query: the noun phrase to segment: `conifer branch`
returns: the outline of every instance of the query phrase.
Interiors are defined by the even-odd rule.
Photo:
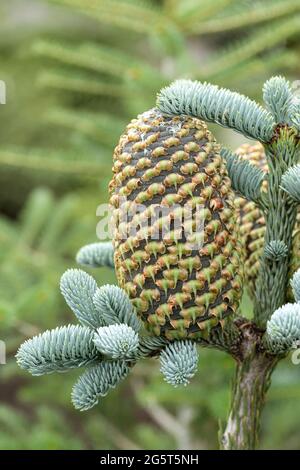
[[[195,374],[197,370],[198,360],[198,354],[196,345],[194,342],[187,340],[176,341],[168,345],[160,354],[161,371],[166,381],[176,387],[179,385],[187,385]]]
[[[69,154],[60,155],[60,159],[50,151],[46,156],[41,151],[29,152],[24,149],[18,149],[2,148],[0,151],[0,165],[5,168],[20,169],[23,171],[44,173],[48,175],[60,175],[66,179],[75,178],[82,182],[83,180],[91,181],[89,180],[95,181],[98,173],[102,171],[104,175],[108,174],[107,167],[101,165],[95,162],[82,162],[78,161],[77,155],[67,155]]]
[[[52,71],[44,71],[39,77],[38,82],[40,86],[65,90],[69,92],[76,92],[78,93],[99,96],[108,96],[115,97],[126,96],[128,93],[128,89],[121,84],[115,84],[88,77],[81,73],[74,76],[74,74],[59,70]]]
[[[140,330],[141,324],[125,291],[118,287],[113,285],[104,285],[95,292],[93,299],[94,305],[98,313],[107,325],[124,323],[131,327],[134,331],[138,332]]]
[[[291,114],[291,120],[294,127],[295,127],[299,134],[300,134],[300,105],[299,100],[293,107]]]
[[[117,324],[99,328],[97,330],[94,334],[93,340],[96,347],[102,354],[110,357],[113,359],[124,359],[133,358],[137,351],[139,344],[139,338],[137,333],[129,326],[125,324]]]
[[[286,258],[288,255],[288,248],[284,242],[280,240],[273,240],[266,244],[266,245],[264,249],[264,256],[268,259],[272,261],[279,262],[282,258]]]
[[[264,2],[259,2],[254,9],[251,3],[240,4],[238,10],[222,15],[210,15],[210,18],[204,22],[199,21],[191,24],[191,30],[193,33],[204,34],[211,34],[219,32],[233,31],[237,29],[246,28],[268,21],[276,19],[287,14],[296,12],[300,10],[299,4],[297,0],[281,0],[277,1],[271,0],[264,0]]]
[[[75,112],[66,108],[57,108],[59,107],[49,109],[46,117],[46,121],[57,126],[62,127],[80,134],[98,143],[99,147],[111,151],[111,146],[117,137],[120,131],[124,127],[124,123],[122,119],[112,119],[111,115],[107,113],[100,114],[99,112],[85,112],[77,110]]]
[[[300,268],[294,275],[291,281],[291,285],[293,290],[293,294],[296,302],[300,303]]]
[[[124,361],[113,361],[111,362],[103,362],[88,369],[82,374],[74,386],[72,392],[72,401],[76,409],[82,411],[90,409],[98,403],[100,397],[106,396],[111,389],[116,387],[122,379],[126,377],[130,369]]]
[[[76,325],[69,325],[64,327],[59,327],[53,330],[49,330],[24,342],[18,350],[16,357],[18,365],[29,372],[33,375],[41,375],[56,372],[63,372],[69,369],[84,366],[96,360],[101,360],[101,356],[97,350],[93,341],[93,331],[88,328]]]
[[[147,5],[140,2],[131,2],[120,0],[101,0],[90,2],[86,2],[86,0],[50,0],[54,3],[74,7],[83,13],[111,26],[116,26],[120,28],[142,34],[149,33],[157,24],[161,24],[161,11],[152,5]],[[146,17],[148,21],[144,21]]]
[[[143,358],[154,356],[156,356],[162,349],[164,347],[168,344],[168,342],[165,338],[161,337],[151,336],[141,336],[137,354],[138,357]]]
[[[98,243],[94,243],[87,245],[83,246],[78,252],[76,256],[76,260],[78,264],[85,266],[92,267],[101,267],[106,266],[114,269],[114,252],[113,247],[111,242],[100,242]]]
[[[266,142],[270,141],[273,135],[275,122],[272,116],[255,102],[244,96],[226,89],[219,88],[214,85],[188,80],[178,80],[169,86],[161,90],[158,96],[157,105],[162,113],[168,115],[186,115],[196,117],[204,120],[208,122],[213,122],[232,129],[243,134],[248,137],[256,139],[262,142]]]
[[[76,45],[57,41],[39,40],[33,44],[32,48],[33,54],[54,60],[63,65],[67,65],[99,73],[109,74],[115,77],[119,80],[122,77],[132,78],[132,70],[133,68],[139,71],[139,75],[143,76],[147,74],[154,79],[157,72],[155,68],[151,67],[148,62],[119,50],[102,44],[92,42]]]
[[[249,200],[259,202],[260,196],[261,186],[265,176],[265,173],[255,166],[250,164],[247,160],[241,159],[238,155],[234,154],[228,149],[222,148],[221,153],[222,157],[226,160],[228,174],[231,180],[232,186],[234,190]]]
[[[280,124],[283,123],[291,124],[291,117],[290,115],[294,98],[291,87],[288,81],[284,78],[280,76],[275,76],[270,79],[264,84],[263,89],[263,97],[266,104],[267,108],[272,114],[276,122]]]
[[[300,203],[300,164],[299,164],[290,168],[283,174],[281,182],[281,188],[288,193],[293,200],[297,203]]]
[[[103,326],[103,321],[93,302],[93,297],[97,290],[97,285],[95,280],[85,272],[78,269],[69,269],[62,276],[60,284],[61,291],[68,305],[82,324],[94,328],[98,328],[99,326]]]
[[[297,34],[299,30],[299,20],[300,16],[299,13],[290,17],[275,21],[256,29],[243,38],[235,41],[228,47],[215,54],[204,69],[205,74],[201,73],[201,77],[205,76],[205,78],[214,79],[218,76],[225,73],[229,70],[235,70],[235,67],[242,63],[246,64],[250,60],[265,52],[272,50],[276,45],[280,45],[284,40]]]
[[[265,342],[270,351],[276,354],[280,354],[290,350],[297,344],[300,344],[300,306],[299,302],[294,304],[287,304],[275,311],[267,323],[267,328]]]

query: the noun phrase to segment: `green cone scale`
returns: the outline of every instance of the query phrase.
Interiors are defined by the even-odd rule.
[[[194,338],[203,335],[225,318],[237,310],[242,291],[241,247],[238,234],[237,216],[234,205],[234,194],[216,141],[203,122],[198,119],[183,116],[165,117],[155,108],[135,118],[127,127],[114,152],[113,178],[110,184],[111,202],[115,224],[113,240],[115,251],[115,266],[119,284],[127,293],[146,327],[152,334],[172,339]]]

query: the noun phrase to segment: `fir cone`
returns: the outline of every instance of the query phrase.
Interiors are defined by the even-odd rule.
[[[238,217],[245,261],[245,266],[244,270],[246,286],[251,297],[253,298],[255,294],[255,284],[258,276],[260,265],[260,260],[263,254],[264,238],[266,229],[264,216],[261,210],[257,207],[255,203],[247,200],[241,197],[235,197],[235,204],[238,210]],[[252,164],[258,167],[263,171],[267,173],[268,169],[265,152],[263,145],[259,143],[253,144],[246,143],[240,146],[235,153]],[[300,268],[300,212],[299,210],[296,226],[294,231],[290,269],[289,276],[291,278],[295,271]],[[291,288],[289,286],[288,295],[288,299],[292,301],[293,297]],[[267,190],[267,181],[264,181],[262,188],[263,192]]]
[[[219,147],[203,122],[197,119],[180,116],[164,117],[157,109],[151,109],[132,121],[121,138],[114,154],[113,178],[110,184],[111,202],[115,223],[114,243],[116,272],[119,284],[128,294],[145,326],[152,334],[170,339],[176,339],[205,336],[211,328],[236,311],[242,292],[241,246],[238,235],[237,216],[234,204],[234,194],[231,188],[225,165],[219,153]],[[198,220],[202,225],[199,231]]]

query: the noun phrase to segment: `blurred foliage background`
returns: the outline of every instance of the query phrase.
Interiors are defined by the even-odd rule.
[[[95,409],[81,414],[72,409],[70,393],[76,372],[35,379],[18,370],[13,357],[21,341],[40,331],[74,321],[59,292],[59,280],[65,269],[75,266],[74,256],[81,245],[95,241],[97,204],[107,201],[107,184],[110,178],[112,151],[126,123],[138,113],[153,106],[158,89],[175,78],[196,78],[232,88],[259,100],[262,83],[273,74],[284,74],[292,81],[300,78],[300,0],[142,0],[0,0],[0,79],[6,82],[8,103],[0,107],[0,337],[7,344],[7,364],[0,367],[0,449],[180,449],[184,448],[213,449],[218,447],[218,427],[225,423],[233,365],[231,358],[215,351],[201,350],[199,373],[191,385],[183,389],[174,389],[163,383],[155,361],[148,361]],[[277,368],[263,418],[261,448],[300,449],[300,369],[288,358]],[[234,148],[245,140],[241,137],[214,127],[218,139]],[[93,273],[100,285],[114,280],[114,274],[105,269]],[[245,298],[244,306],[248,312],[252,309]]]

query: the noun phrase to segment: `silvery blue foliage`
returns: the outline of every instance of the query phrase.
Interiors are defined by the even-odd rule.
[[[94,344],[93,339],[93,331],[88,328],[77,325],[68,325],[68,326],[57,328],[53,330],[47,331],[24,342],[19,349],[16,356],[18,365],[22,368],[28,371],[33,375],[41,375],[56,372],[64,371],[71,368],[83,366],[101,358],[101,357]]]
[[[292,123],[296,129],[300,132],[300,103],[298,106],[294,108],[294,112],[292,116]]]
[[[291,118],[290,114],[293,101],[294,97],[290,84],[286,79],[281,76],[274,76],[266,82],[263,87],[263,97],[265,102],[268,109],[273,115],[276,123],[286,123],[291,124]]]
[[[229,177],[230,177],[233,189],[249,200],[255,201],[259,199],[260,195],[260,191],[262,182],[265,176],[265,173],[255,166],[251,164],[247,161],[242,159],[237,155],[233,153],[228,149],[222,148],[221,153],[222,157],[226,160],[226,164]]]
[[[284,242],[280,240],[272,240],[265,246],[264,251],[264,256],[269,259],[274,261],[278,261],[283,258],[285,258],[288,254],[288,248]]]
[[[291,123],[300,133],[300,102],[299,87],[297,88],[297,86],[294,90],[293,100],[292,101],[290,113],[291,117]],[[296,81],[295,84],[297,83]]]
[[[87,365],[88,369],[81,375],[72,392],[72,400],[76,409],[85,410],[91,408],[129,373],[130,368],[141,358],[160,354],[161,371],[167,382],[175,386],[187,385],[197,370],[198,356],[196,343],[191,340],[169,342],[166,338],[138,336],[141,324],[126,292],[116,286],[108,285],[98,288],[95,280],[85,272],[77,269],[70,269],[61,278],[61,290],[67,303],[84,326],[68,326],[45,332],[24,343],[17,353],[18,365],[34,375],[39,375]],[[300,128],[300,106],[293,96],[288,82],[281,77],[274,77],[264,85],[264,98],[270,112],[243,95],[205,83],[182,80],[175,82],[160,92],[157,103],[161,113],[169,115],[192,116],[233,129],[266,144],[266,150],[271,170],[276,158],[280,155],[280,163],[288,168],[281,181],[282,188],[298,203],[300,202],[300,165],[289,168],[297,160],[299,149],[296,133]],[[274,312],[267,324],[267,330],[264,340],[269,352],[282,354],[292,348],[300,339],[300,269],[294,276],[291,282],[297,303],[285,305]],[[227,167],[234,189],[250,200],[258,202],[261,196],[261,186],[265,173],[224,148],[221,152],[227,163]],[[78,252],[76,261],[87,266],[114,266],[112,243],[106,242],[87,245]],[[262,259],[265,268],[272,270],[275,263],[269,264],[266,259],[279,262],[279,269],[288,253],[288,246],[281,240],[280,231],[276,240],[272,240],[266,245]],[[217,329],[212,331],[208,341],[217,346],[223,344],[219,337],[227,335]],[[226,348],[243,340],[241,330],[237,335],[232,327],[232,336],[235,340],[226,342]],[[287,209],[295,210],[295,204],[286,196]],[[272,189],[272,171],[270,171],[268,188]],[[294,127],[290,129],[285,126],[277,126],[278,122]],[[266,210],[270,209],[266,201],[261,199]],[[273,305],[282,305],[280,296]]]
[[[129,367],[122,361],[103,361],[102,351],[113,359],[123,357],[135,361],[138,355],[139,341],[137,333],[141,325],[134,312],[130,300],[124,291],[115,286],[105,286],[98,290],[95,280],[85,272],[77,269],[70,269],[61,278],[61,290],[67,303],[72,309],[77,317],[85,326],[77,326],[71,325],[46,332],[27,341],[21,346],[17,354],[17,360],[19,365],[34,375],[40,375],[56,371],[61,372],[71,368],[99,363],[84,373],[74,387],[72,396],[73,402],[78,409],[87,409],[97,403],[99,396],[103,396],[123,378],[129,371]],[[95,305],[92,300],[97,292]],[[130,326],[121,323],[127,321]]]
[[[76,409],[81,410],[81,411],[90,409],[98,403],[100,397],[106,396],[110,389],[115,388],[122,379],[126,377],[130,370],[125,361],[113,361],[109,362],[103,362],[88,369],[82,374],[74,386],[72,392],[72,401]]]
[[[112,324],[126,323],[128,325],[137,332],[140,330],[141,324],[127,295],[124,290],[123,290],[117,286],[111,285],[104,285],[95,292],[93,299],[94,305],[98,312],[98,313],[104,320],[107,325]]]
[[[97,285],[92,276],[81,270],[77,269],[68,269],[63,275],[60,282],[61,291],[68,305],[82,324],[92,328],[96,328],[103,325],[103,321],[93,303],[93,297],[97,289]]]
[[[294,297],[296,301],[296,302],[300,302],[300,268],[293,276],[292,281],[291,279],[291,284],[293,291]]]
[[[83,246],[77,253],[76,258],[77,263],[85,266],[96,267],[100,267],[105,266],[109,267],[114,268],[114,250],[111,242],[101,242],[97,243],[94,243]]]
[[[255,102],[240,94],[211,84],[188,80],[177,80],[169,86],[162,89],[158,95],[157,106],[163,114],[170,115],[184,115],[193,116],[204,120],[208,122],[213,122],[225,127],[231,128],[251,138],[257,139],[263,142],[268,142],[272,137],[275,124],[273,116]]]
[[[161,352],[160,357],[161,371],[166,381],[176,387],[179,385],[187,385],[196,372],[197,371],[198,355],[196,344],[189,340],[182,340],[180,341],[176,341],[170,344]]]
[[[300,164],[297,164],[290,168],[283,174],[281,182],[281,186],[296,202],[300,203]]]
[[[291,349],[300,339],[300,304],[298,303],[292,304],[288,303],[274,312],[267,324],[267,340],[271,349],[275,352],[285,351]]]
[[[114,359],[132,358],[137,351],[139,344],[139,338],[137,333],[129,326],[125,324],[117,324],[99,328],[94,334],[93,340],[96,347],[103,355],[106,355]]]
[[[138,357],[146,357],[150,356],[156,352],[160,351],[162,347],[168,344],[168,340],[162,337],[154,336],[141,336],[140,341],[137,353]]]

